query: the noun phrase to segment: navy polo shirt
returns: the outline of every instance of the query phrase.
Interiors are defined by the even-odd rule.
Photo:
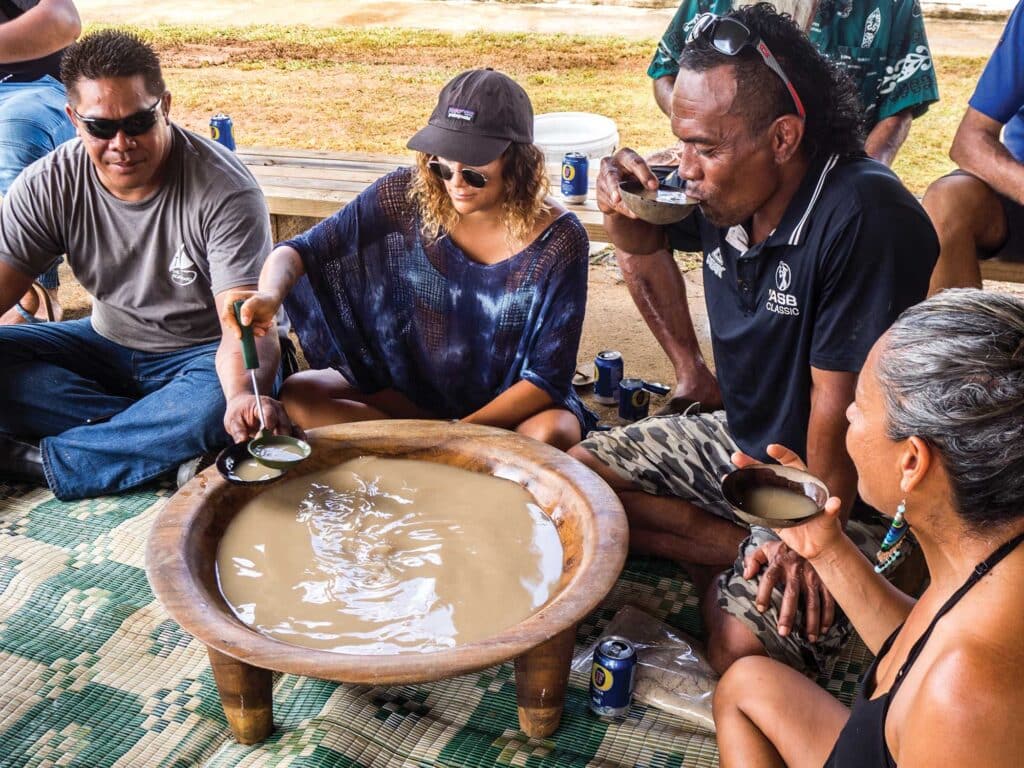
[[[859,372],[873,343],[906,308],[924,299],[939,247],[935,231],[922,207],[887,167],[862,155],[841,158],[835,155],[814,160],[775,231],[764,242],[748,247],[748,231],[742,225],[720,230],[699,213],[668,228],[669,244],[677,250],[704,251],[703,280],[717,374],[732,435],[744,452],[764,460],[768,443],[781,443],[806,457],[807,430],[810,412],[811,367],[832,371]]]

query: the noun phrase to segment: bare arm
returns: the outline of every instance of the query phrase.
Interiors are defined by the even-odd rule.
[[[676,368],[676,376],[681,376],[679,368],[683,361],[688,361],[692,367],[713,376],[704,359],[699,345],[686,298],[685,282],[671,251],[664,247],[650,254],[636,255],[616,249],[616,257],[632,298],[649,328]],[[717,402],[709,402],[705,405],[714,406]]]
[[[20,271],[4,261],[0,261],[0,314],[7,312],[29,289],[33,281],[33,277]]]
[[[684,280],[674,260],[664,228],[638,219],[623,203],[618,186],[622,179],[631,177],[639,180],[649,188],[656,189],[658,182],[645,161],[632,149],[622,149],[612,157],[603,159],[597,186],[597,203],[604,216],[605,226],[616,249],[616,256],[632,297],[643,317],[672,363],[677,381],[676,395],[696,400],[711,408],[721,404],[721,396],[715,379],[702,356],[688,307]]]
[[[906,618],[914,603],[912,599],[894,587],[884,578],[874,572],[872,564],[844,533],[840,512],[843,503],[834,494],[828,501],[824,514],[813,518],[804,524],[776,531],[789,551],[790,557],[799,556],[812,566],[814,576],[828,592],[829,598],[840,605],[872,652],[877,653],[883,642]],[[794,452],[774,443],[767,448],[768,454],[783,465],[804,468],[804,464]],[[767,570],[759,588],[759,604],[767,604],[771,586],[766,584],[768,574]],[[754,459],[738,453],[732,457],[738,466],[750,465]],[[831,608],[822,605],[822,628],[831,624]],[[809,583],[805,589],[805,598],[813,598],[815,591]],[[771,563],[766,553],[754,565],[765,565]],[[749,577],[758,570],[748,564],[745,574]],[[783,622],[780,612],[780,635]]]
[[[653,80],[653,89],[655,101],[663,113],[667,116],[671,116],[671,100],[676,76],[666,75]]]
[[[255,436],[258,425],[258,414],[249,377],[241,358],[241,330],[232,308],[235,299],[245,299],[240,312],[242,323],[253,327],[261,364],[258,377],[268,427],[280,434],[294,431],[281,403],[270,398],[280,359],[280,350],[275,318],[284,299],[304,272],[301,257],[293,248],[283,246],[273,250],[262,268],[257,291],[249,289],[234,289],[217,302],[224,336],[218,354],[218,370],[228,403],[225,418],[225,428],[237,442]]]
[[[13,20],[0,25],[0,62],[20,62],[42,57],[58,51],[74,42],[81,31],[81,20],[72,0],[41,0],[38,4]]]
[[[258,430],[258,415],[250,373],[245,369],[239,331],[236,337],[237,324],[228,324],[224,318],[233,315],[232,303],[235,299],[250,297],[255,286],[244,286],[219,293],[215,298],[218,314],[222,320],[222,338],[216,356],[216,367],[227,404],[225,419],[225,428],[235,441],[241,441],[255,436]],[[260,364],[256,377],[263,403],[268,429],[280,433],[290,433],[291,424],[280,404],[270,398],[280,362],[280,351],[277,333],[267,333],[265,328],[264,334],[255,339]]]
[[[868,136],[865,142],[865,151],[871,157],[887,166],[891,166],[897,153],[909,134],[913,118],[909,109],[884,119],[877,123]]]
[[[785,636],[790,632],[802,591],[805,608],[805,634],[811,641],[833,623],[835,599],[846,609],[840,596],[833,593],[830,584],[817,568],[806,567],[821,548],[805,545],[802,529],[809,528],[813,522],[794,529],[795,533],[779,532],[782,542],[767,542],[750,555],[745,564],[744,574],[748,579],[764,567],[758,588],[757,606],[760,611],[768,605],[772,589],[781,580],[785,585],[778,621],[779,634]],[[826,371],[812,367],[811,409],[808,426],[807,449],[807,469],[823,480],[831,493],[832,521],[844,524],[856,493],[856,471],[845,449],[846,409],[853,400],[856,378],[855,373]],[[800,462],[798,457],[787,449],[783,458],[772,447],[768,453],[784,463]],[[835,530],[828,538],[837,542],[849,542]],[[854,547],[854,554],[867,565],[861,553]]]
[[[461,420],[467,423],[480,424],[510,429],[514,429],[524,421],[542,410],[553,405],[553,401],[549,395],[537,386],[525,380],[520,380],[481,408]]]
[[[262,268],[256,292],[249,291],[238,297],[247,299],[241,310],[241,319],[244,324],[253,326],[254,335],[258,338],[267,335],[269,331],[275,328],[275,318],[282,303],[305,272],[300,254],[294,249],[288,246],[280,246],[272,251]],[[221,310],[221,317],[224,328],[236,339],[241,339],[241,331],[232,312]]]
[[[962,169],[982,179],[998,192],[1019,203],[1024,204],[1024,166],[1013,157],[1000,140],[1001,124],[969,106],[955,134],[949,157]]]
[[[845,524],[856,495],[857,477],[856,470],[846,450],[845,439],[848,423],[846,416],[847,409],[854,399],[857,373],[828,371],[812,367],[811,372],[812,381],[811,402],[807,442],[807,463],[809,471],[824,482],[832,495],[844,500],[841,516]]]
[[[873,570],[873,566],[849,538],[841,534],[833,545],[809,561],[825,586],[845,613],[872,654],[877,654],[883,643],[896,628],[906,620],[915,601]]]

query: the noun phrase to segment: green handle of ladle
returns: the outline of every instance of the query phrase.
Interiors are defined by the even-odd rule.
[[[233,302],[233,311],[241,329],[242,335],[241,339],[242,347],[243,359],[246,370],[255,370],[259,368],[260,364],[255,340],[252,327],[251,325],[242,325],[240,310],[245,300],[239,299]]]

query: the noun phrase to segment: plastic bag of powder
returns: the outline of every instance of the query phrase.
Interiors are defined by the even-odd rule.
[[[634,645],[638,658],[634,691],[635,700],[669,713],[677,715],[710,731],[715,730],[712,712],[712,697],[718,677],[688,636],[632,606],[625,606],[618,611],[606,627],[601,638],[575,655],[572,664],[573,671],[588,673],[591,668],[594,652],[601,640],[610,635],[624,637]]]

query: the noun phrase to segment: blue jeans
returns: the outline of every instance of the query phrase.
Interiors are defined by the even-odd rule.
[[[64,322],[0,327],[0,431],[21,437],[42,439],[40,444],[47,483],[59,500],[71,500],[117,492],[143,484],[177,468],[180,463],[201,454],[222,448],[231,441],[222,425],[226,404],[215,368],[216,342],[173,352],[149,353],[129,349],[102,337],[92,329],[90,318]]]
[[[66,93],[62,84],[49,75],[39,80],[25,83],[0,83],[0,195],[5,195],[15,178],[25,167],[44,156],[61,144],[75,136],[74,127],[65,113]],[[39,280],[48,289],[58,287],[56,263]]]

